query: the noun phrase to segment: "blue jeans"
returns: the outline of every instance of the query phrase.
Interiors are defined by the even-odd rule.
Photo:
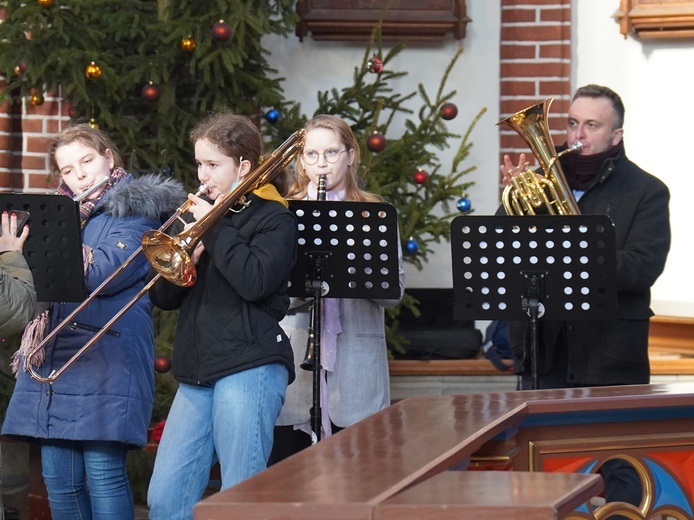
[[[41,442],[41,454],[43,478],[46,486],[53,520],[86,520],[95,519],[127,520],[134,518],[134,507],[132,494],[127,475],[126,458],[128,449],[126,445],[116,442],[90,441],[47,440]]]
[[[285,399],[288,377],[287,368],[280,364],[268,364],[219,379],[211,388],[180,384],[171,407],[157,452],[148,492],[148,505],[150,509],[150,520],[187,520],[193,518],[193,507],[201,498],[209,480],[210,471],[216,460],[220,463],[223,490],[265,469],[273,445],[273,428]]]

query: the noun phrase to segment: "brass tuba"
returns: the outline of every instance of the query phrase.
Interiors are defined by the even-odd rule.
[[[535,215],[538,208],[544,207],[549,215],[579,215],[580,211],[558,160],[563,154],[580,150],[583,145],[579,142],[557,154],[547,124],[547,119],[549,108],[554,98],[549,98],[544,101],[520,111],[499,122],[512,128],[524,139],[537,159],[544,173],[543,177],[538,176],[534,170],[528,167],[517,175],[512,177],[509,185],[505,187],[502,196],[502,202],[507,215]]]

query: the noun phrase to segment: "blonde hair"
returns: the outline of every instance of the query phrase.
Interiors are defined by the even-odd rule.
[[[361,202],[380,202],[384,199],[379,196],[363,189],[363,182],[358,172],[360,152],[357,140],[350,126],[341,118],[333,115],[323,114],[310,119],[303,127],[307,133],[315,129],[325,129],[334,132],[345,147],[349,150],[355,150],[353,163],[348,166],[348,171],[345,180],[345,200]],[[296,178],[289,190],[288,198],[301,199],[305,198],[310,180],[303,167],[301,160],[297,160],[296,167]]]

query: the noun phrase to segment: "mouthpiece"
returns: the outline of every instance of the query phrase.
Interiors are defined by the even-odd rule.
[[[583,143],[579,141],[577,141],[569,147],[569,150],[570,152],[579,151],[583,148]]]

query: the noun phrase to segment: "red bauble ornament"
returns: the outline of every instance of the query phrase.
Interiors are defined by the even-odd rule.
[[[375,132],[367,138],[367,146],[371,151],[375,152],[379,152],[386,148],[386,139],[384,135],[378,132]]]
[[[159,99],[161,94],[158,86],[150,82],[142,88],[141,93],[141,97],[145,100],[151,102],[155,102]]]
[[[368,60],[368,65],[370,69],[371,72],[376,73],[380,73],[383,69],[383,64],[382,60],[378,58],[376,54],[375,53],[369,61]]]
[[[169,371],[171,367],[171,362],[169,357],[161,355],[156,357],[154,361],[154,367],[155,371],[160,373],[164,373]]]
[[[413,181],[417,184],[422,185],[426,183],[428,179],[428,175],[425,171],[421,170],[417,170],[413,175]]]
[[[458,113],[458,109],[456,105],[452,103],[446,103],[441,106],[440,112],[443,119],[447,120],[451,120],[456,117]]]
[[[213,36],[216,40],[221,41],[227,41],[231,37],[232,33],[231,27],[226,23],[222,20],[218,21],[220,22],[215,23],[212,30]]]

